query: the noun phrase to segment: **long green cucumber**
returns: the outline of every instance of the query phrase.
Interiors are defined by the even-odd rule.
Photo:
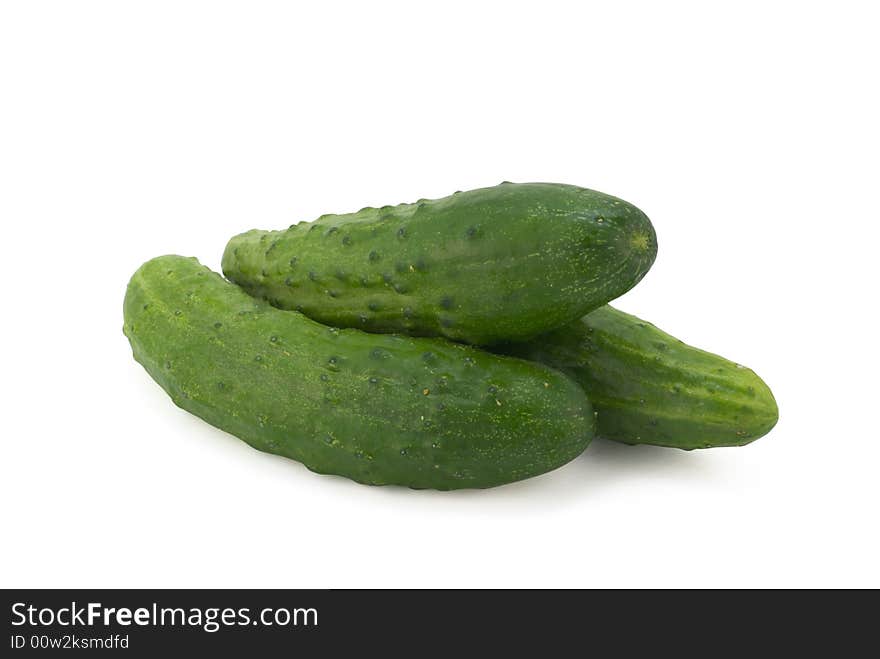
[[[687,449],[745,445],[769,432],[778,420],[778,408],[771,390],[753,371],[719,356],[690,346],[636,317],[606,306],[569,325],[522,344],[504,347],[503,352],[537,361],[566,372],[583,386],[597,413],[597,435],[631,444],[650,444]]]
[[[370,331],[444,337],[477,345],[524,340],[572,321],[629,290],[645,275],[656,257],[656,235],[646,215],[631,204],[606,194],[570,185],[542,183],[508,184],[458,193],[445,198],[379,208],[365,208],[352,214],[324,215],[311,223],[298,223],[283,231],[250,231],[230,239],[223,257],[223,274],[253,295],[264,298],[279,308],[298,310],[321,323]]]
[[[565,464],[583,451],[593,435],[594,415],[578,384],[557,371],[523,360],[496,355],[445,340],[369,334],[323,326],[298,313],[281,311],[249,296],[191,258],[165,256],[148,261],[132,276],[124,300],[124,330],[136,358],[178,406],[262,450],[298,460],[315,472],[342,475],[362,483],[442,489],[485,488],[535,476]]]

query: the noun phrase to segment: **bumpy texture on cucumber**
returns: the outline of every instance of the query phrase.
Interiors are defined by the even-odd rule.
[[[485,488],[534,476],[561,466],[582,452],[593,435],[594,415],[580,387],[566,376],[543,365],[496,355],[443,340],[367,334],[356,330],[338,330],[315,323],[299,313],[281,311],[249,296],[191,258],[165,256],[148,261],[132,276],[124,300],[124,329],[136,358],[180,407],[237,436],[259,450],[294,458],[315,472],[342,475],[362,483],[443,489]]]
[[[656,236],[648,217],[633,205],[609,195],[569,185],[540,183],[508,184],[454,194],[445,198],[379,208],[368,208],[346,215],[326,215],[310,223],[299,223],[283,231],[250,231],[230,239],[223,257],[223,274],[254,296],[261,297],[280,308],[298,310],[319,322],[373,332],[394,332],[425,336],[441,336],[477,345],[524,340],[572,321],[629,290],[645,275],[656,257]]]
[[[753,371],[718,356],[687,345],[639,318],[605,306],[574,323],[523,344],[504,347],[504,352],[541,362],[569,374],[583,386],[597,413],[597,435],[631,444],[650,444],[687,449],[745,445],[772,430],[778,418],[777,404],[769,388]]]

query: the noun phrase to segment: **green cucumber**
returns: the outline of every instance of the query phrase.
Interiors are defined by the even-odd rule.
[[[778,408],[770,389],[753,371],[719,356],[687,345],[639,318],[605,306],[569,325],[522,344],[504,347],[503,352],[540,362],[567,373],[581,384],[597,412],[597,435],[631,444],[649,444],[687,449],[744,445],[766,434],[778,421]]]
[[[606,194],[569,185],[543,183],[503,184],[493,187],[457,193],[445,198],[382,208],[366,208],[351,214],[325,215],[310,223],[300,223],[282,231],[250,231],[230,239],[221,262],[225,276],[255,296],[264,298],[279,308],[297,310],[322,323],[374,332],[393,332],[424,336],[440,336],[477,345],[524,340],[570,322],[628,291],[645,275],[656,257],[656,235],[646,215],[631,204]]]
[[[262,450],[298,460],[315,472],[342,475],[359,482],[439,489],[485,488],[535,476],[565,464],[583,451],[593,435],[594,415],[580,387],[566,376],[543,365],[496,355],[445,340],[369,334],[323,326],[298,313],[281,311],[253,298],[191,258],[165,256],[148,261],[132,276],[124,300],[124,330],[136,358],[178,406]]]

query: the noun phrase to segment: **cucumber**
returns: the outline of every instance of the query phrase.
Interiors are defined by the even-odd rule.
[[[566,376],[543,365],[493,354],[443,340],[369,334],[323,326],[296,312],[281,311],[251,297],[190,257],[164,256],[148,261],[132,276],[124,301],[124,330],[136,358],[177,405],[260,450],[292,458],[319,473],[341,475],[366,484],[391,484],[442,490],[491,487],[541,474],[564,464],[583,452],[593,435],[594,415],[580,387]]]
[[[690,346],[638,318],[606,305],[574,323],[522,344],[504,347],[503,352],[537,361],[567,373],[581,384],[597,412],[597,435],[631,444],[649,444],[686,449],[744,445],[764,435],[774,427],[778,418],[777,404],[768,386],[753,371],[717,355]]]
[[[424,336],[440,336],[477,345],[524,340],[568,323],[626,292],[644,276],[655,259],[657,244],[653,227],[645,214],[627,202],[599,192],[568,185],[543,183],[507,184],[455,194],[445,198],[395,206],[367,208],[351,214],[323,216],[310,223],[300,223],[282,231],[253,230],[230,239],[221,264],[227,278],[279,308],[297,310],[322,323],[374,332],[393,332]]]

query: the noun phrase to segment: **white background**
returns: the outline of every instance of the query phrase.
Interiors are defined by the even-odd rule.
[[[364,3],[152,2],[3,2],[0,11],[0,186],[3,376],[0,583],[4,587],[727,586],[880,586],[878,523],[880,464],[877,337],[880,154],[877,19],[869,2],[637,2]],[[648,277],[618,304],[691,343],[754,367],[775,390],[782,417],[772,434],[745,448],[688,452],[596,441],[582,457],[551,474],[494,490],[441,493],[360,486],[341,478],[316,476],[295,462],[260,453],[175,407],[134,360],[121,330],[124,285],[141,262],[163,253],[192,254],[216,269],[227,238],[250,227],[279,228],[326,213],[403,202],[497,183],[502,180],[570,182],[624,197],[649,213],[659,236],[659,257]]]

